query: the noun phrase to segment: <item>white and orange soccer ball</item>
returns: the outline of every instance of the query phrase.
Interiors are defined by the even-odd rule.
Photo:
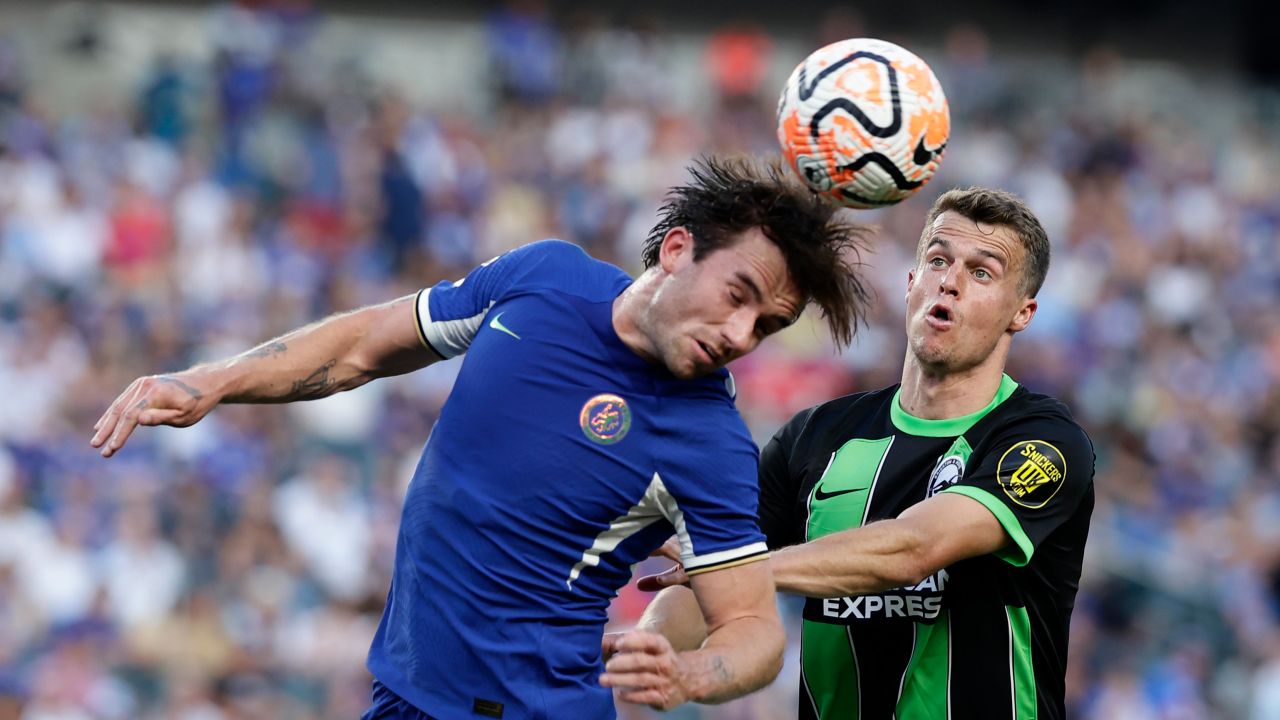
[[[794,70],[783,89],[778,106],[778,136],[786,161],[813,189],[840,204],[858,208],[873,208],[894,204],[913,194],[929,181],[939,165],[949,139],[950,123],[948,104],[942,88],[929,66],[917,56],[892,42],[859,37],[837,42],[815,51]]]

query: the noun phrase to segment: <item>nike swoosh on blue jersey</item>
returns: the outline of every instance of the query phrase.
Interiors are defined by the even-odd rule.
[[[500,318],[504,313],[500,312],[492,318],[489,324],[489,327],[507,334],[520,341],[520,337],[501,323]]]

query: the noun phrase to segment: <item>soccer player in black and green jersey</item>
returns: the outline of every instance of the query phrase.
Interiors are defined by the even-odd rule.
[[[1025,390],[1003,372],[1011,340],[1032,321],[1049,260],[1049,242],[1038,220],[1019,198],[1006,192],[977,188],[947,192],[931,208],[906,288],[908,348],[901,385],[833,400],[798,414],[769,441],[761,456],[759,517],[773,552],[771,564],[779,590],[805,596],[799,717],[824,720],[926,720],[950,718],[1045,720],[1063,719],[1069,619],[1076,594],[1093,500],[1093,451],[1089,439],[1060,401]],[[657,597],[640,623],[681,645],[698,643],[702,633],[687,590],[674,586]],[[676,568],[641,585],[649,588],[679,584],[684,575]]]

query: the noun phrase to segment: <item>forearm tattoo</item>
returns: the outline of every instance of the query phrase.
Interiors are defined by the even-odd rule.
[[[732,673],[722,656],[715,656],[713,660],[713,672],[716,677],[717,682],[721,684],[724,688],[731,685],[733,678]]]
[[[335,381],[329,377],[331,371],[336,365],[336,359],[331,359],[311,373],[308,377],[302,380],[295,381],[290,393],[290,397],[296,399],[303,399],[323,397],[327,395],[332,391]]]

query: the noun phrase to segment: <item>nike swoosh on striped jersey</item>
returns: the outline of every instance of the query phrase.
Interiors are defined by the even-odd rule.
[[[814,496],[815,499],[820,501],[832,498],[838,496],[851,493],[864,491],[868,488],[857,488],[824,493],[820,485],[819,487],[815,489]]]

